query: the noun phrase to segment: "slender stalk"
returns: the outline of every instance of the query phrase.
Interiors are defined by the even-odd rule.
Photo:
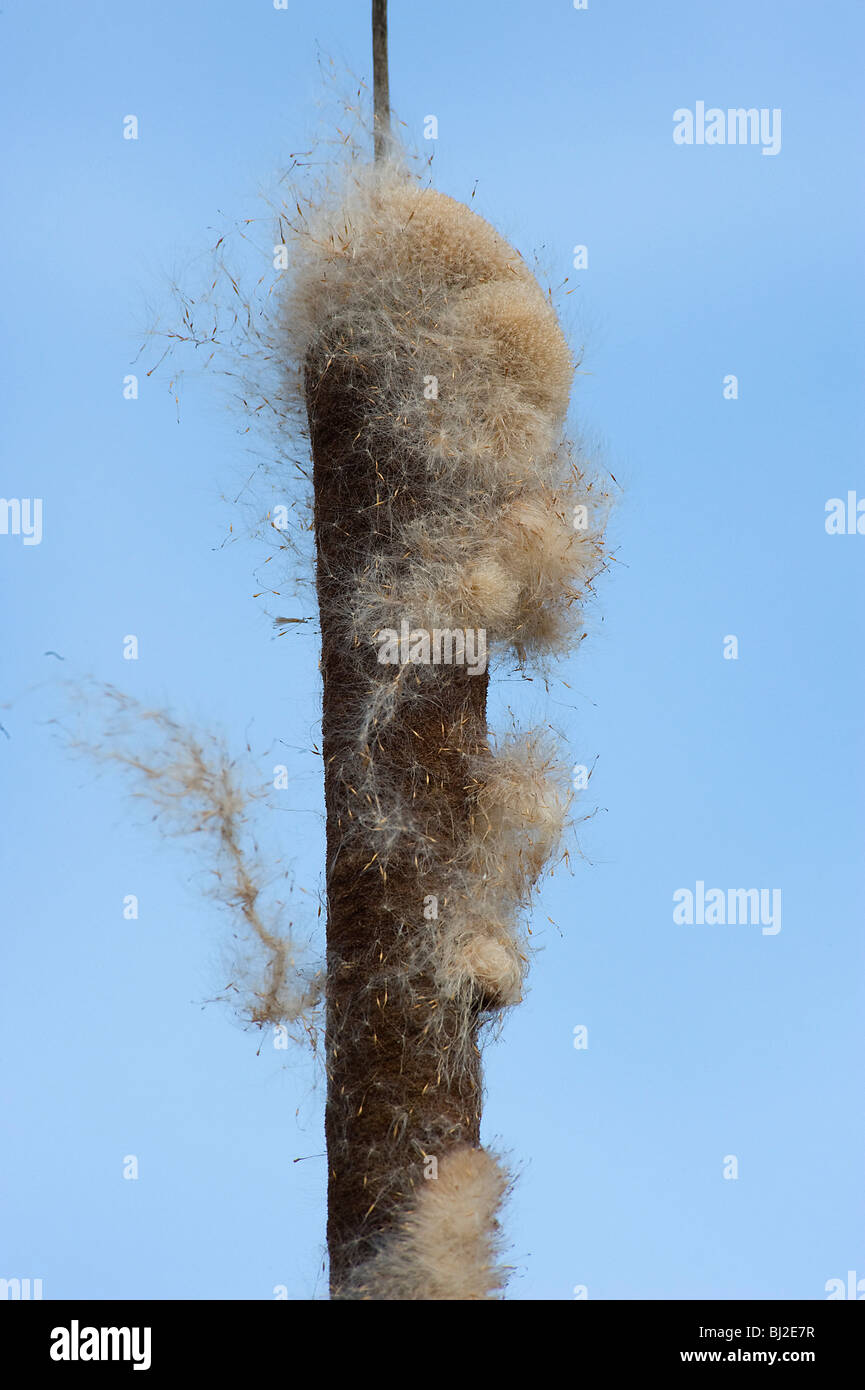
[[[373,87],[374,97],[374,157],[377,162],[387,156],[390,131],[390,109],[388,63],[387,0],[372,0]]]

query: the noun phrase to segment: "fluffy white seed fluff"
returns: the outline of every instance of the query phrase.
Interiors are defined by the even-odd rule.
[[[343,1297],[364,1300],[482,1301],[497,1298],[508,1273],[499,1261],[498,1211],[509,1185],[508,1175],[497,1159],[485,1150],[466,1147],[453,1150],[438,1161],[437,1176],[428,1178],[393,1232],[384,1239],[378,1252],[358,1269]]]

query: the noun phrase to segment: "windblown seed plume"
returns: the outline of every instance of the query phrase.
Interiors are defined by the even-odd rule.
[[[272,861],[267,863],[259,848],[253,824],[267,796],[216,736],[183,726],[165,710],[148,708],[110,685],[75,690],[75,707],[80,717],[85,713],[97,732],[79,731],[71,737],[72,748],[95,760],[119,767],[126,773],[132,795],[149,803],[167,834],[195,838],[200,862],[209,863],[210,895],[230,912],[233,924],[232,947],[224,953],[229,974],[224,993],[243,1020],[258,1027],[281,1026],[312,1040],[323,983],[322,972],[310,964],[300,943],[296,940],[275,880],[279,877]]]

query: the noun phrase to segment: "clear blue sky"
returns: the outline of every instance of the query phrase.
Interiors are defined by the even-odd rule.
[[[572,410],[625,490],[612,530],[620,563],[602,587],[591,638],[550,689],[497,675],[492,720],[553,718],[577,762],[596,763],[574,876],[557,873],[537,908],[531,993],[486,1055],[485,1141],[510,1154],[521,1173],[507,1219],[516,1298],[570,1299],[579,1283],[595,1298],[823,1298],[826,1280],[865,1270],[862,1234],[863,536],[826,535],[825,502],[865,486],[862,462],[862,66],[865,11],[850,0],[824,8],[799,0],[732,0],[728,5],[542,0],[529,3],[391,0],[391,82],[394,107],[421,146],[424,116],[439,117],[433,176],[440,189],[468,198],[558,282],[570,274],[569,327],[587,351]],[[42,543],[0,534],[3,669],[0,753],[3,809],[1,1277],[42,1277],[45,1297],[263,1298],[324,1296],[323,1085],[306,1059],[264,1046],[203,1000],[220,985],[215,961],[227,924],[201,897],[191,860],[158,839],[115,779],[66,758],[50,719],[58,698],[40,682],[85,671],[251,744],[266,779],[275,759],[292,769],[280,834],[313,926],[323,858],[316,635],[310,624],[275,639],[254,573],[263,551],[247,540],[224,545],[253,447],[206,378],[186,384],[179,419],[164,379],[145,379],[134,403],[120,391],[169,276],[214,242],[214,229],[245,215],[315,128],[319,54],[368,75],[367,4],[336,0],[275,11],[270,0],[152,0],[146,5],[5,2],[1,16],[5,163],[2,496],[43,498]],[[783,930],[673,924],[672,894],[701,880],[708,886],[782,888]],[[674,145],[673,110],[696,105],[782,109],[782,150],[767,158],[758,147]],[[126,633],[140,636],[139,661],[121,659]],[[140,140],[122,140],[122,118],[139,116]],[[123,920],[122,899],[139,896],[140,920]],[[122,1179],[124,1155],[138,1155],[139,1180]],[[589,247],[588,269],[571,268],[575,244]],[[723,378],[738,376],[739,400],[723,399]],[[722,657],[726,635],[738,636],[739,660]],[[725,1155],[738,1157],[739,1179],[723,1179]],[[571,1045],[578,1024],[590,1030],[587,1051]]]

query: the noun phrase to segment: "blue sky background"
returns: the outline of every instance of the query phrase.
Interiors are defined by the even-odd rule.
[[[436,186],[473,203],[558,283],[569,275],[568,330],[587,347],[572,412],[625,490],[612,527],[619,562],[602,585],[591,637],[550,688],[497,675],[492,722],[552,718],[577,762],[596,762],[573,876],[558,872],[537,906],[532,991],[486,1054],[485,1141],[511,1156],[520,1174],[508,1215],[513,1298],[569,1299],[584,1284],[591,1298],[823,1298],[826,1280],[865,1270],[862,1236],[862,537],[825,534],[825,501],[865,487],[862,465],[862,66],[865,13],[858,3],[734,0],[724,6],[535,0],[524,4],[391,1],[391,85],[393,106],[425,153],[423,117],[437,114]],[[336,0],[275,11],[270,0],[67,4],[6,1],[1,15],[5,164],[2,496],[44,498],[42,544],[1,535],[3,896],[0,1277],[42,1277],[45,1297],[270,1298],[281,1283],[291,1298],[324,1297],[323,1085],[310,1061],[235,1028],[214,995],[226,922],[201,895],[193,859],[159,839],[116,777],[67,758],[57,732],[58,677],[88,673],[250,745],[266,781],[276,760],[292,770],[276,833],[297,877],[298,921],[314,927],[323,859],[317,636],[311,623],[276,638],[254,574],[264,555],[231,502],[268,440],[251,441],[206,376],[185,382],[179,418],[164,375],[142,380],[140,399],[124,401],[121,388],[170,276],[195,262],[229,221],[260,212],[255,200],[316,130],[320,55],[368,75],[368,5]],[[710,886],[782,888],[783,930],[673,925],[672,893],[701,879]],[[782,108],[782,149],[674,146],[672,112],[696,104]],[[124,634],[140,636],[139,661],[122,660]],[[310,599],[284,597],[283,612],[311,614]],[[126,114],[139,115],[139,141],[121,139]],[[574,244],[589,246],[588,270],[571,268]],[[140,1179],[122,1179],[124,1155],[138,1155]],[[739,376],[739,400],[722,399],[725,374]],[[127,893],[139,895],[139,921],[122,919]],[[725,635],[739,636],[739,660],[722,659]],[[738,1181],[721,1176],[728,1154],[739,1157]],[[571,1045],[577,1024],[589,1028],[588,1050]]]

